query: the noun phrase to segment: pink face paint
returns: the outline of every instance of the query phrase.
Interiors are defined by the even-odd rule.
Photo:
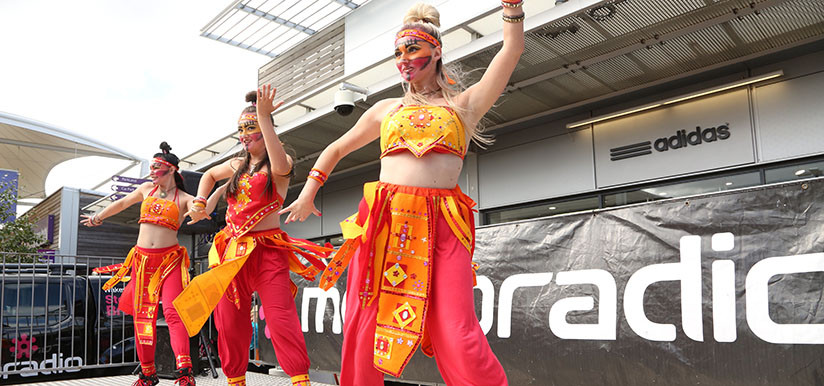
[[[168,174],[171,170],[171,168],[169,168],[163,165],[158,163],[155,163],[150,166],[151,171],[150,172],[150,177],[155,178],[160,178]]]
[[[396,61],[396,65],[404,80],[411,81],[432,62],[433,56],[432,48],[430,44],[413,38],[399,40],[395,50]]]
[[[259,141],[263,138],[262,134],[259,130],[258,132],[254,132],[249,134],[243,134],[239,136],[239,140],[247,151],[255,142]]]

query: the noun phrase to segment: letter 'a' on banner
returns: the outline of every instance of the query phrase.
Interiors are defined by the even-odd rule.
[[[226,250],[226,258],[223,262],[204,273],[194,278],[189,284],[173,302],[181,320],[184,324],[190,337],[198,334],[236,275],[242,267],[254,248],[255,241],[252,237],[244,236],[230,242]],[[216,249],[213,244],[212,250]]]

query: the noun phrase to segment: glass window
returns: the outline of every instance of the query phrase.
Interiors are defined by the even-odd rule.
[[[664,199],[716,192],[733,189],[761,185],[760,173],[756,171],[751,172],[703,179],[664,185],[653,186],[629,191],[610,194],[604,196],[604,203],[606,207],[618,206]]]
[[[7,282],[3,289],[3,297],[4,301],[2,313],[2,321],[5,327],[18,327],[22,328],[51,326],[69,318],[69,306],[68,301],[70,292],[67,286],[63,286],[62,298],[60,292],[61,284],[49,283],[48,290],[48,298],[46,294],[46,283],[22,283],[18,286],[16,282],[12,283]]]
[[[565,201],[543,203],[506,209],[485,211],[485,224],[493,224],[554,215],[593,209],[599,208],[599,200],[597,196]]]
[[[824,160],[813,162],[775,168],[765,170],[765,177],[766,183],[774,183],[786,181],[824,176]]]

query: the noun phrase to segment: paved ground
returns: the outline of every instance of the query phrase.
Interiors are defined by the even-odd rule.
[[[56,381],[30,384],[30,385],[47,386],[131,386],[137,378],[136,376],[127,375],[125,376],[117,376],[61,381]],[[247,386],[291,386],[291,382],[288,377],[278,376],[247,372]],[[198,386],[224,386],[228,384],[226,378],[218,368],[219,377],[215,379],[210,376],[200,376],[195,379]],[[174,386],[174,380],[161,379],[158,386]],[[334,386],[329,384],[315,382],[313,379],[312,386]]]

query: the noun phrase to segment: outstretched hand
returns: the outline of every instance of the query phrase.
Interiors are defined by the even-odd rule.
[[[302,222],[312,214],[317,216],[321,216],[321,212],[315,207],[314,203],[310,201],[304,202],[299,198],[288,206],[279,211],[278,214],[284,214],[289,213],[284,223],[287,224],[294,221],[298,221]]]
[[[88,215],[82,215],[80,216],[85,218],[79,222],[83,225],[89,227],[93,227],[98,226],[102,224],[102,222],[96,222],[93,219],[95,215],[90,216]]]
[[[271,113],[284,104],[284,101],[280,101],[275,104],[274,101],[277,90],[269,84],[265,84],[260,87],[257,92],[257,116],[271,115]]]
[[[191,225],[204,219],[211,219],[210,215],[206,212],[204,208],[192,208],[184,214],[184,217],[189,216],[190,220],[187,224]]]

